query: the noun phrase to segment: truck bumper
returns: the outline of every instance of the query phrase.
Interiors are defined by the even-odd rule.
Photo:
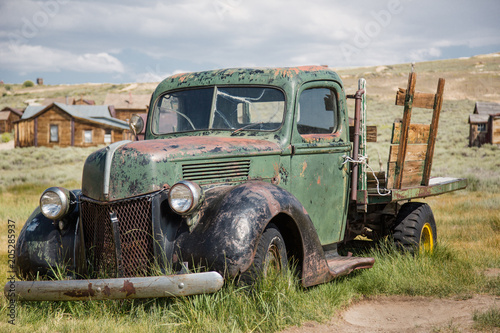
[[[25,301],[64,301],[87,300],[122,299],[150,298],[183,296],[215,292],[222,288],[224,280],[220,273],[210,272],[162,276],[81,280],[35,281],[11,281],[4,286],[4,294],[9,299]]]

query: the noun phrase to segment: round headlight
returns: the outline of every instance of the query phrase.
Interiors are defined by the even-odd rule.
[[[188,181],[180,181],[171,187],[168,197],[169,202],[170,206],[174,212],[184,215],[190,213],[198,207],[201,200],[202,195],[201,188],[195,183]]]
[[[66,215],[69,211],[70,205],[70,199],[71,195],[69,191],[63,188],[57,187],[52,187],[45,190],[42,195],[40,199],[40,208],[44,216],[48,218],[53,220],[57,220],[61,218]]]

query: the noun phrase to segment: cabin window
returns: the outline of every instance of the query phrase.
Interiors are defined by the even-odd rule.
[[[477,130],[480,132],[485,132],[486,130],[486,124],[484,123],[480,124],[477,125]]]
[[[112,134],[110,129],[106,129],[108,130],[105,130],[104,141],[104,143],[109,144],[111,143],[112,139]]]
[[[92,130],[85,130],[84,133],[84,143],[92,143]]]
[[[58,125],[51,124],[50,127],[50,142],[59,142],[59,136]]]
[[[337,128],[337,97],[335,91],[328,88],[314,88],[305,90],[301,93],[299,103],[299,111],[297,125],[298,132],[301,134],[326,134],[333,133]]]

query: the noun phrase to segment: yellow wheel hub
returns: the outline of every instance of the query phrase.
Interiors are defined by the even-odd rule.
[[[423,252],[432,253],[434,249],[434,240],[433,236],[432,229],[429,223],[425,223],[422,229],[421,235],[420,238],[420,252]]]

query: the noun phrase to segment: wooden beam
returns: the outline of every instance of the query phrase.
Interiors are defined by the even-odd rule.
[[[71,146],[74,146],[75,144],[75,126],[74,119],[72,116],[71,121]]]
[[[433,115],[430,127],[429,140],[426,157],[423,176],[422,181],[422,185],[428,186],[429,182],[432,165],[435,144],[437,135],[438,125],[440,113],[442,106],[445,80],[441,77],[438,82],[437,92],[435,98],[433,109]]]
[[[405,163],[404,158],[406,154],[408,133],[410,125],[413,100],[413,96],[415,92],[416,78],[416,73],[412,72],[409,76],[404,106],[404,110],[403,119],[401,126],[401,134],[399,146],[398,151],[398,155],[396,167],[395,172],[396,173],[395,188],[400,189],[402,185],[403,176],[404,172],[404,165]]]
[[[34,120],[34,146],[37,147],[38,145],[38,117],[35,117]]]
[[[435,108],[434,107],[435,99],[436,95],[435,94],[425,93],[421,93],[417,92],[414,94],[413,103],[413,107],[431,109]],[[396,96],[396,102],[395,104],[400,106],[404,106],[405,104],[406,89],[399,88],[399,89]]]

